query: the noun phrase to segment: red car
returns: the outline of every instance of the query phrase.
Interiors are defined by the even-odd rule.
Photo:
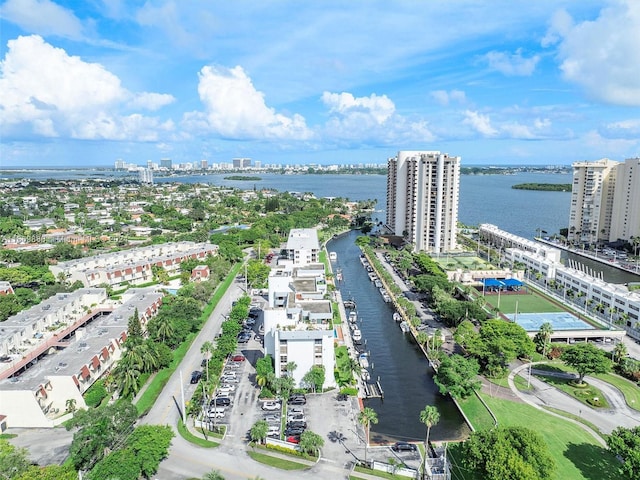
[[[298,444],[300,441],[300,437],[296,435],[292,436],[290,436],[286,438],[286,441],[290,443]]]
[[[245,361],[245,357],[242,355],[234,355],[231,360],[234,362],[241,362]]]

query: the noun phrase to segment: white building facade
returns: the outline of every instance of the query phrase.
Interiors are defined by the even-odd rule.
[[[400,151],[397,156],[388,160],[387,189],[387,227],[396,235],[404,237],[413,244],[415,250],[436,253],[451,251],[457,248],[456,238],[458,215],[460,164],[460,157],[453,157],[438,151]]]

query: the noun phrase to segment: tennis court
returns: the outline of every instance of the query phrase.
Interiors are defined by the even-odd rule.
[[[528,313],[510,314],[506,315],[511,321],[515,321],[527,331],[538,331],[543,323],[547,322],[551,324],[554,331],[573,330],[592,330],[596,328],[572,314],[567,312],[543,312],[541,313]]]

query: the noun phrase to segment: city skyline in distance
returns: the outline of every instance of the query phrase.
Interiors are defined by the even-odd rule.
[[[592,2],[553,1],[527,2],[469,0],[457,2],[275,2],[215,4],[194,2],[184,9],[180,3],[161,0],[132,5],[125,2],[55,2],[48,0],[6,0],[0,4],[0,110],[0,167],[39,166],[111,166],[117,158],[137,165],[170,157],[175,164],[207,160],[210,165],[229,162],[235,157],[248,157],[266,164],[381,164],[401,150],[437,150],[461,157],[467,165],[561,165],[607,157],[619,161],[640,155],[640,87],[636,81],[640,72],[640,4],[631,0]]]

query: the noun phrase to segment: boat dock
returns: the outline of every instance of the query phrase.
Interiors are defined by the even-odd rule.
[[[378,380],[374,382],[363,382],[362,385],[364,393],[365,398],[379,398],[384,399],[384,393],[381,387],[379,377]]]

